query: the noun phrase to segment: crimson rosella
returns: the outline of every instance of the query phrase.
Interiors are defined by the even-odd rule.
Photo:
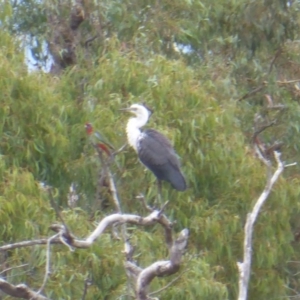
[[[87,134],[90,138],[93,145],[98,147],[103,151],[109,156],[111,156],[113,151],[115,150],[114,148],[108,141],[105,137],[98,132],[94,131],[94,129],[91,123],[86,123],[85,126],[86,132]]]

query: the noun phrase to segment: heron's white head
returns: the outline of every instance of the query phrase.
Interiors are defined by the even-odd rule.
[[[129,120],[126,127],[127,136],[129,144],[137,151],[137,146],[139,137],[141,133],[140,128],[144,126],[147,122],[152,112],[146,106],[139,104],[134,104],[129,107],[130,108],[122,109],[122,110],[130,112],[136,116],[134,117],[129,119]]]
[[[130,112],[136,116],[137,117],[132,119],[136,120],[137,126],[140,127],[144,126],[147,122],[151,114],[151,111],[145,106],[141,104],[134,104],[129,107],[129,108],[123,110]]]

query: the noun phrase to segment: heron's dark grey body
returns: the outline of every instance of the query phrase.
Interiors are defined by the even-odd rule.
[[[158,180],[163,180],[169,182],[173,187],[175,189],[179,191],[184,191],[186,188],[186,183],[184,178],[180,170],[180,166],[179,161],[175,152],[169,140],[164,136],[160,133],[152,129],[149,129],[142,132],[139,137],[137,143],[137,148],[138,156],[141,162],[154,173]]]
[[[180,164],[177,156],[169,140],[165,136],[153,129],[149,129],[142,132],[140,130],[148,121],[150,114],[149,110],[145,106],[137,104],[133,104],[128,110],[136,115],[136,118],[131,118],[128,122],[126,130],[129,144],[135,149],[141,162],[149,169],[152,171],[157,178],[159,182],[163,180],[169,182],[177,191],[184,191],[186,188],[186,184],[185,179],[180,170]]]

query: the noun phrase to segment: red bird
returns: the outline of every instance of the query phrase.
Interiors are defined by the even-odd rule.
[[[103,151],[109,156],[113,155],[112,154],[112,151],[114,151],[114,147],[98,132],[94,132],[94,129],[91,123],[86,123],[85,126],[86,132],[89,137],[90,137],[92,144],[98,147]]]

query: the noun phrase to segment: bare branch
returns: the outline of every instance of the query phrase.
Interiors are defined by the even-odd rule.
[[[271,167],[271,163],[270,160],[267,159],[264,155],[264,151],[259,147],[257,143],[255,143],[254,146],[255,153],[256,153],[258,158],[269,168]]]
[[[23,264],[18,266],[8,268],[0,272],[0,275],[7,272],[12,270],[15,269],[25,267],[29,265],[30,264],[25,263],[27,264]]]
[[[83,295],[81,299],[81,300],[85,300],[87,293],[88,287],[91,286],[92,282],[88,277],[86,280],[85,278],[84,286],[84,290]]]
[[[257,136],[268,128],[273,126],[276,125],[276,121],[273,121],[267,124],[262,126],[255,131],[253,135],[253,139],[255,139]]]
[[[251,96],[256,93],[257,93],[264,89],[266,85],[266,82],[262,82],[264,83],[258,87],[247,93],[236,101],[241,101]]]
[[[251,262],[252,256],[252,238],[254,225],[261,209],[263,205],[266,201],[271,191],[273,186],[283,171],[285,167],[284,163],[280,159],[280,153],[276,151],[274,153],[275,159],[277,163],[277,169],[271,177],[267,179],[267,182],[263,192],[262,193],[255,204],[252,212],[248,214],[245,226],[244,251],[243,262],[239,262],[237,263],[239,271],[239,291],[238,300],[245,300],[247,299],[249,279],[250,279]],[[268,168],[271,168],[271,164],[270,161],[267,161]]]
[[[137,197],[136,195],[136,199],[139,199],[142,205],[146,210],[146,211],[151,212],[153,212],[154,209],[147,204],[146,201],[144,194],[140,193]]]
[[[277,81],[278,84],[287,84],[300,82],[300,79],[296,79],[294,80],[281,81]]]
[[[159,261],[154,263],[140,272],[137,277],[136,288],[137,300],[148,300],[147,293],[147,289],[152,280],[156,277],[159,277],[171,275],[175,273],[179,270],[181,259],[188,241],[189,231],[185,229],[181,231],[172,248],[169,261]]]
[[[68,228],[65,222],[64,221],[64,220],[56,203],[53,196],[52,189],[51,187],[48,187],[48,192],[50,200],[51,205],[55,211],[58,218],[64,226],[65,230],[65,231],[69,232]]]
[[[128,145],[127,143],[125,144],[119,148],[119,149],[112,153],[114,154],[111,155],[115,156],[123,151]]]
[[[84,42],[84,46],[86,47],[93,41],[100,36],[97,34],[95,35],[94,36],[89,38]]]
[[[48,239],[47,244],[46,261],[46,268],[43,282],[41,287],[38,291],[37,294],[40,294],[43,290],[46,284],[48,277],[51,272],[50,271],[50,254],[51,256],[50,249],[51,241],[53,240],[61,234],[59,233],[56,234]]]
[[[114,182],[113,176],[111,172],[108,167],[107,173],[109,180],[110,189],[114,203],[116,209],[118,213],[122,213],[120,203],[117,192],[116,186]]]
[[[148,294],[150,296],[157,294],[168,288],[179,279],[180,279],[182,275],[188,271],[189,270],[186,270],[184,271],[178,276],[170,282],[167,285],[160,289],[155,291]]]
[[[8,295],[12,296],[13,297],[31,300],[48,300],[50,299],[46,297],[38,294],[33,291],[24,284],[15,285],[11,284],[2,278],[0,278],[0,290]]]
[[[14,249],[18,248],[27,247],[35,245],[43,245],[47,244],[48,240],[49,239],[38,239],[36,240],[24,241],[15,243],[13,244],[9,244],[1,246],[0,247],[0,251],[5,251]],[[59,238],[57,238],[53,240],[50,242],[53,244],[61,244],[61,242]]]
[[[127,223],[134,224],[140,226],[150,226],[156,223],[159,223],[163,226],[167,226],[169,227],[173,224],[159,211],[156,210],[146,217],[142,217],[138,215],[128,214],[113,214],[105,217],[98,225],[96,229],[92,232],[88,238],[84,240],[80,240],[76,238],[68,231],[66,231],[64,225],[55,224],[51,225],[50,229],[56,232],[61,234],[61,238],[56,236],[51,240],[51,244],[62,244],[66,243],[70,246],[77,248],[86,248],[90,247],[95,240],[104,232],[106,228],[115,224],[120,224]],[[35,245],[40,245],[48,243],[48,239],[40,239],[38,240],[29,241],[17,242],[19,243],[5,245],[0,247],[0,251],[10,250],[12,249],[30,246]],[[63,243],[61,239],[63,239]]]
[[[283,52],[281,47],[279,47],[274,56],[270,64],[269,71],[268,70],[268,75],[270,74],[272,70],[276,60],[280,55],[282,52]]]

